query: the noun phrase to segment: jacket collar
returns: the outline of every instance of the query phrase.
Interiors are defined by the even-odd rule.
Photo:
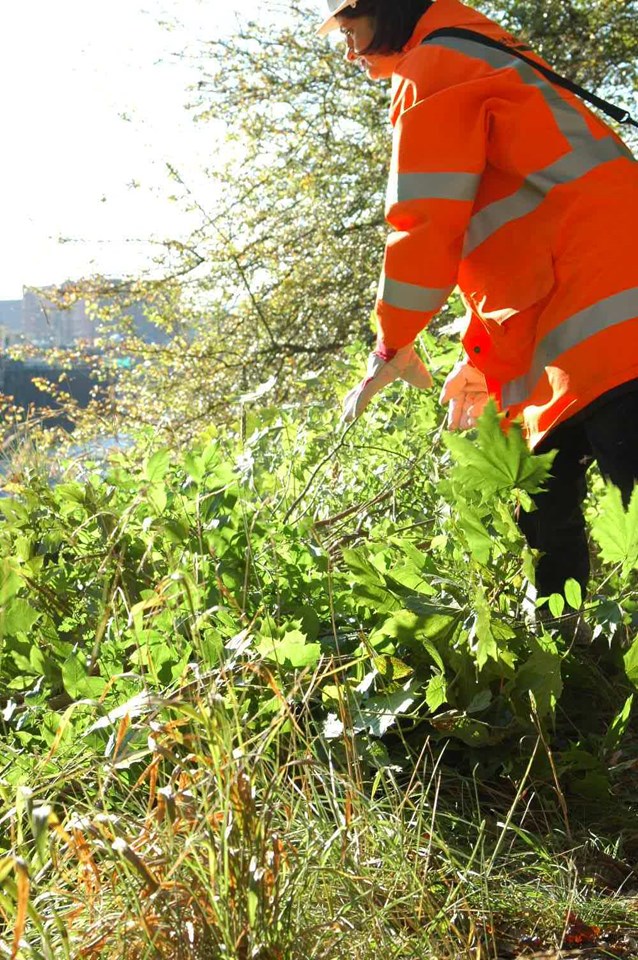
[[[493,32],[502,33],[501,29],[482,14],[468,6],[458,0],[435,0],[432,4],[420,18],[411,37],[403,49],[404,54],[418,46],[428,34],[445,27],[463,27],[469,29],[479,29],[483,28],[482,32],[488,32],[490,26]]]

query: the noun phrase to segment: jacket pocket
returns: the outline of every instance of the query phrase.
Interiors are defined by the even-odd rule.
[[[467,328],[462,338],[466,352],[478,368],[494,381],[503,384],[524,374],[529,370],[538,338],[539,320],[553,292],[553,285],[543,297],[526,308],[508,312],[505,318],[482,315],[470,307],[466,318]]]
[[[481,264],[473,264],[471,269],[466,267],[459,272],[459,283],[466,301],[472,312],[487,324],[502,325],[518,315],[529,311],[537,304],[545,302],[555,285],[555,276],[552,258],[545,252],[540,256],[527,248],[526,256],[509,258],[505,263],[485,265],[485,269],[480,269]]]

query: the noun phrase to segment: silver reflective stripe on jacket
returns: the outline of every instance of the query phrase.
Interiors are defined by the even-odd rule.
[[[430,288],[408,283],[392,280],[382,272],[379,285],[378,298],[390,306],[407,310],[423,312],[433,312],[439,309],[446,301],[454,286],[446,288]]]
[[[481,209],[470,221],[463,251],[464,258],[503,226],[528,214],[537,208],[555,186],[575,181],[600,165],[623,157],[634,159],[627,147],[612,137],[594,138],[583,115],[560,95],[557,89],[527,63],[503,51],[486,46],[479,41],[450,37],[439,37],[432,41],[433,45],[440,45],[486,63],[495,69],[515,69],[523,82],[538,89],[545,101],[558,128],[572,149],[546,168],[528,175],[522,187],[512,194]]]
[[[386,202],[386,211],[390,209],[394,204],[405,201],[439,199],[469,201],[474,199],[481,178],[481,174],[462,172],[437,172],[435,173],[396,173],[390,176],[388,183]]]
[[[576,180],[601,164],[618,158],[618,145],[610,136],[597,141],[593,140],[588,146],[586,150],[572,151],[542,170],[528,175],[522,187],[514,193],[500,200],[487,205],[471,218],[464,245],[463,256],[467,256],[501,227],[534,211],[543,201],[553,187]]]
[[[546,335],[536,346],[529,372],[523,376],[505,384],[502,391],[502,406],[507,407],[525,402],[531,394],[545,368],[555,364],[562,354],[600,332],[621,323],[634,319],[638,322],[638,286],[621,292],[601,300],[571,316]]]

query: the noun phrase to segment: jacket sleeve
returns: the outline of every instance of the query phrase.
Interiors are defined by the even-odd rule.
[[[394,231],[388,236],[376,305],[378,324],[378,345],[393,350],[409,344],[444,304],[456,284],[466,231],[486,160],[488,113],[484,92],[474,89],[481,84],[461,82],[414,102],[399,113],[394,128],[391,166],[386,203],[386,219]]]

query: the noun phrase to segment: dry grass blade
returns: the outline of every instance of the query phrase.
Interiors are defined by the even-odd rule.
[[[16,857],[14,864],[16,879],[17,896],[16,915],[13,933],[13,941],[11,953],[11,960],[16,960],[20,949],[20,944],[24,935],[29,905],[30,883],[29,874],[27,864],[22,860]]]

